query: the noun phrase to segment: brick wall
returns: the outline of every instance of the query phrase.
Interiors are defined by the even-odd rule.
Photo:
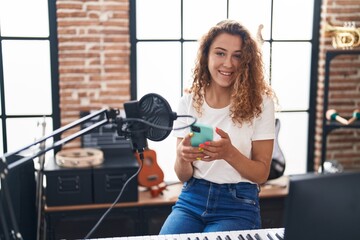
[[[321,155],[322,141],[327,141],[326,156],[326,160],[336,160],[343,165],[344,169],[360,169],[360,128],[337,129],[329,133],[327,139],[322,139],[322,127],[323,111],[330,109],[335,109],[339,115],[347,119],[351,117],[354,110],[360,109],[360,56],[352,55],[346,55],[339,56],[333,59],[330,66],[328,109],[323,109],[323,103],[325,63],[325,53],[330,50],[334,50],[330,33],[331,32],[325,31],[325,22],[329,23],[334,26],[343,26],[344,22],[354,22],[359,30],[360,24],[360,4],[359,0],[323,0],[321,26],[321,30],[319,64],[319,77],[317,99],[317,112],[315,144],[315,168],[318,167],[321,161]],[[360,48],[355,49],[360,51]]]
[[[130,72],[129,68],[130,52],[129,21],[129,4],[128,0],[97,0],[89,1],[75,0],[71,1],[63,0],[57,0],[57,13],[59,56],[59,72],[61,125],[65,125],[79,118],[79,111],[98,110],[104,107],[111,107],[118,108],[130,99]],[[78,139],[66,146],[70,147],[79,146],[80,142]],[[76,129],[67,133],[68,134],[78,130]]]
[[[79,111],[109,107],[120,108],[124,102],[130,100],[130,73],[129,69],[130,49],[129,26],[129,0],[97,0],[87,1],[75,0],[71,1],[63,0],[57,0],[58,35],[59,49],[60,95],[61,124],[65,125],[79,118]],[[360,78],[359,80],[360,59],[338,58],[332,63],[329,108],[335,108],[342,116],[350,116],[354,109],[360,109]],[[351,129],[347,130],[340,130],[330,134],[328,138],[327,159],[337,159],[347,168],[360,168],[360,151],[359,130]],[[323,0],[321,27],[325,25],[326,20],[336,26],[342,26],[345,21],[353,21],[360,27],[360,7],[359,0]],[[321,154],[321,140],[323,110],[322,106],[324,71],[324,57],[327,50],[333,49],[330,36],[325,36],[324,28],[322,28],[320,43],[320,54],[317,114],[315,144],[315,167],[319,165]],[[72,147],[79,146],[80,142],[76,140],[67,145]]]

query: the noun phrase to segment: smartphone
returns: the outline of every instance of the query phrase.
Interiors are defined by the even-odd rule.
[[[191,132],[193,132],[193,136],[191,138],[191,145],[195,147],[196,147],[200,146],[198,145],[207,141],[212,141],[213,139],[213,128],[210,126],[203,124],[199,123],[195,123],[189,128],[191,128]]]

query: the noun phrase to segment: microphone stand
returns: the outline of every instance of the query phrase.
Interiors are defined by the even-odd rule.
[[[43,155],[40,155],[38,160],[39,166],[37,173],[37,177],[36,196],[37,224],[37,228],[36,232],[37,240],[40,240],[43,232],[42,230],[43,216],[43,186],[44,170],[45,158],[45,154],[41,154]],[[45,116],[42,123],[42,136],[45,136],[46,125]],[[40,148],[42,151],[45,147],[45,142],[40,143]]]
[[[0,219],[4,234],[6,240],[15,239],[23,239],[18,227],[11,199],[7,182],[7,176],[11,170],[55,148],[62,146],[66,143],[89,132],[94,129],[103,125],[117,121],[118,110],[110,109],[102,109],[77,120],[56,130],[50,134],[41,138],[33,143],[23,147],[13,152],[6,153],[1,157],[0,166],[0,178],[1,182],[0,195]],[[49,147],[42,146],[38,152],[31,156],[25,156],[20,159],[19,160],[9,164],[7,162],[7,158],[13,156],[38,144],[43,144],[46,140],[64,132],[78,125],[89,121],[93,118],[102,114],[106,116],[101,120],[85,128],[62,139],[57,141]],[[5,204],[7,205],[10,222],[7,222],[5,211]],[[9,233],[11,233],[11,239]]]

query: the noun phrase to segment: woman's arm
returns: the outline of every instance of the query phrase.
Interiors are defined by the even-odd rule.
[[[191,162],[185,160],[184,148],[185,148],[183,143],[185,140],[186,139],[178,138],[177,141],[177,152],[175,164],[174,168],[177,176],[181,182],[184,182],[188,180],[192,177],[193,171],[193,167]]]
[[[181,182],[184,182],[190,179],[193,175],[193,167],[192,162],[198,160],[196,159],[201,159],[204,157],[204,153],[203,153],[198,149],[200,148],[192,147],[190,143],[191,134],[189,134],[184,138],[178,138],[177,140],[177,144],[176,159],[174,169],[177,175],[177,176]]]
[[[217,159],[223,159],[229,163],[232,167],[238,171],[241,176],[253,182],[260,184],[264,183],[268,178],[271,163],[274,139],[266,140],[260,140],[252,142],[252,146],[251,159],[244,156],[238,149],[233,146],[229,137],[227,133],[222,130],[217,128],[216,131],[221,137],[219,141],[208,142],[203,146],[204,154],[207,155],[203,160],[206,161],[211,161]]]

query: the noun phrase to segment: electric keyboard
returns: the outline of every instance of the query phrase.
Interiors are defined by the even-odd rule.
[[[97,240],[159,240],[284,240],[284,228],[275,228],[273,229],[261,229],[253,230],[231,231],[216,232],[202,233],[178,234],[172,235],[160,235],[138,236],[121,237],[105,238],[100,238]]]

